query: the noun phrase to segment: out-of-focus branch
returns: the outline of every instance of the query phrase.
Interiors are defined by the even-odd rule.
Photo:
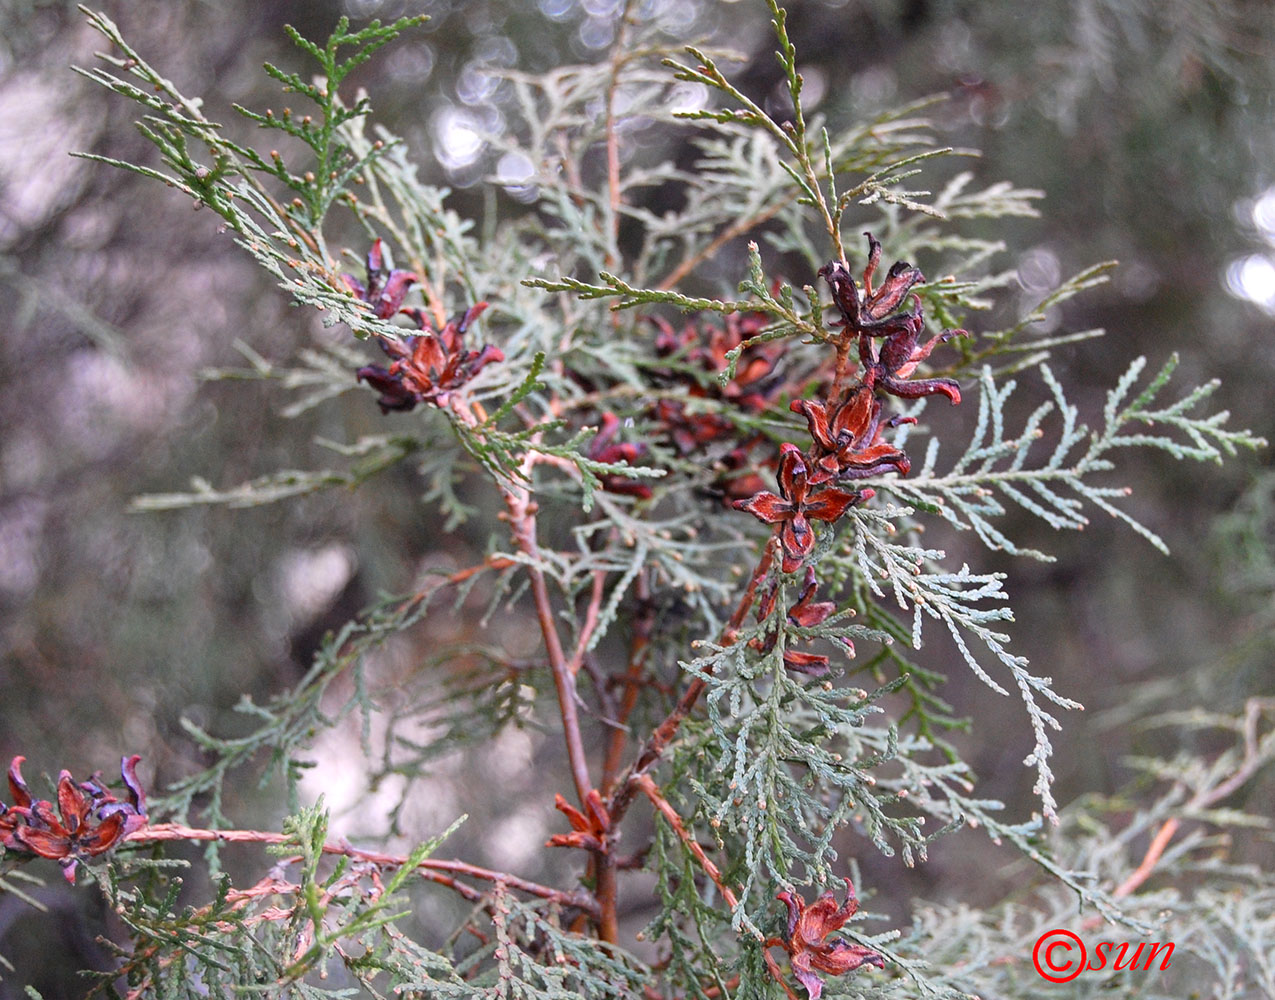
[[[1181,813],[1186,814],[1213,806],[1230,796],[1251,778],[1265,761],[1258,733],[1258,726],[1262,713],[1275,708],[1275,700],[1252,698],[1246,702],[1242,733],[1244,748],[1240,763],[1231,775],[1217,784],[1199,789],[1181,808]],[[1113,892],[1113,897],[1122,898],[1131,895],[1153,874],[1161,857],[1181,825],[1181,816],[1172,816],[1163,823],[1153,838],[1140,864]]]

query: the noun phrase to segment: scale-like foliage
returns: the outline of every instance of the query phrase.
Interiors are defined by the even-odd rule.
[[[214,878],[224,841],[272,844],[279,861],[247,889],[220,876],[211,902],[181,906],[171,863],[122,851],[106,864],[75,829],[63,837],[21,784],[0,828],[12,852],[91,864],[127,938],[97,988],[140,996],[291,996],[586,997],[963,996],[1031,992],[1023,963],[1040,928],[1074,920],[1077,897],[1122,933],[1146,933],[1168,911],[1221,995],[1235,995],[1241,975],[1227,948],[1262,954],[1272,921],[1225,890],[1241,882],[1264,901],[1269,879],[1223,866],[1200,833],[1138,868],[1130,848],[1157,824],[1192,822],[1222,828],[1253,820],[1219,803],[1272,755],[1261,704],[1243,716],[1237,754],[1145,766],[1174,789],[1117,830],[1093,807],[1059,810],[1049,758],[1072,697],[1010,649],[1013,619],[1003,573],[953,564],[933,535],[970,530],[989,548],[1046,559],[1012,538],[1006,514],[1025,511],[1056,529],[1081,529],[1093,507],[1125,521],[1160,549],[1165,542],[1119,506],[1118,457],[1131,446],[1210,463],[1263,443],[1202,409],[1213,382],[1164,401],[1176,358],[1139,390],[1143,360],[1115,382],[1099,420],[1084,417],[1044,360],[1097,330],[1027,336],[1044,311],[1106,279],[1107,263],[1081,271],[1003,331],[979,328],[1014,276],[990,269],[1004,248],[963,223],[1034,214],[1039,192],[958,172],[932,193],[921,187],[951,150],[936,145],[923,102],[844,126],[810,117],[783,6],[768,0],[788,105],[781,114],[733,83],[725,53],[673,39],[627,2],[611,54],[599,64],[501,74],[521,117],[488,142],[517,170],[489,182],[518,206],[474,225],[420,178],[404,144],[368,123],[369,101],[340,94],[348,73],[421,19],[338,27],[322,45],[289,31],[317,76],[265,69],[302,108],[237,110],[265,143],[239,141],[132,49],[105,15],[85,13],[114,50],[85,75],[138,106],[161,166],[106,161],[163,182],[211,210],[294,299],[381,349],[384,365],[332,344],[277,365],[243,345],[249,368],[209,377],[273,381],[292,395],[279,414],[290,418],[333,402],[381,408],[386,432],[324,443],[342,469],[267,471],[245,483],[139,498],[138,509],[271,503],[330,487],[363,488],[392,464],[416,462],[429,511],[449,530],[468,519],[491,533],[469,567],[439,571],[329,636],[299,684],[263,702],[243,701],[247,730],[231,738],[185,723],[209,765],[146,804],[136,793],[108,831],[130,849],[177,838],[207,843]],[[526,790],[563,815],[547,847],[576,850],[578,880],[552,884],[436,854],[450,830],[399,856],[329,839],[326,813],[299,800],[316,740],[349,727],[359,732],[367,799],[386,807],[379,832],[421,840],[408,808],[450,764],[525,728],[564,736],[567,768]],[[875,850],[914,865],[962,823],[978,827],[1041,870],[1032,900],[985,911],[921,909],[911,930],[867,933],[855,914],[845,852]],[[980,722],[957,719],[940,694],[944,673],[916,652],[936,632],[995,694],[1017,691],[1026,710],[1041,816],[1005,819],[947,734]],[[280,833],[233,829],[225,789],[246,775],[283,778],[291,814]],[[463,618],[476,606],[539,631],[540,650],[513,656],[494,633],[420,640],[432,611]],[[416,877],[470,905],[446,937],[409,919]],[[1203,877],[1189,903],[1138,890],[1156,864]],[[968,374],[977,378],[975,427],[961,451],[946,416]],[[1019,372],[1038,369],[1044,398],[1024,419],[1013,414]],[[655,954],[625,951],[620,916],[633,900]],[[124,807],[98,784],[84,783],[103,830]],[[868,267],[854,276],[846,234],[868,228]],[[739,268],[737,291],[705,286],[721,267]],[[904,257],[942,265],[945,278],[929,283]],[[1252,983],[1270,984],[1269,962],[1254,958]],[[665,212],[660,190],[676,189],[682,207]]]

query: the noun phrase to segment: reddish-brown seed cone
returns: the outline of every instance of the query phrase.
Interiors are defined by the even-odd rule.
[[[865,233],[869,243],[869,258],[862,277],[862,293],[845,265],[838,261],[829,262],[817,272],[829,285],[834,301],[842,315],[844,328],[852,335],[887,336],[908,322],[908,315],[897,311],[913,287],[926,281],[920,270],[901,260],[891,266],[882,285],[874,289],[872,281],[881,256],[881,244],[869,233]]]
[[[600,427],[587,451],[587,455],[591,460],[612,465],[620,464],[631,465],[648,453],[647,445],[639,442],[615,442],[621,425],[619,418],[609,411],[602,414]],[[646,483],[619,473],[607,473],[599,476],[604,491],[646,499],[653,495],[651,487]]]
[[[424,312],[418,309],[399,310],[412,317],[424,332],[401,341],[380,340],[383,351],[394,359],[388,367],[373,365],[358,369],[357,377],[381,393],[378,403],[384,413],[395,411],[409,411],[422,402],[442,407],[447,405],[451,395],[479,373],[487,363],[504,361],[504,354],[497,348],[488,344],[478,351],[465,350],[464,335],[470,325],[487,307],[487,302],[479,302],[449,322],[439,331],[433,331]]]
[[[77,784],[66,769],[60,772],[56,793],[57,807],[47,800],[34,800],[20,773],[25,757],[14,757],[8,772],[9,790],[15,804],[6,808],[0,803],[0,841],[6,850],[38,856],[58,861],[68,882],[75,883],[78,862],[106,852],[118,844],[126,835],[147,825],[145,797],[136,776],[136,767],[141,758],[136,755],[122,759],[121,773],[129,793],[129,801],[123,802],[107,791],[96,777]]]
[[[784,573],[796,572],[814,547],[814,535],[809,520],[814,519],[831,523],[839,519],[851,505],[860,503],[874,495],[872,490],[847,491],[832,487],[814,488],[805,458],[795,444],[783,443],[778,474],[780,495],[763,490],[745,500],[737,500],[734,505],[737,509],[746,510],[765,523],[778,525],[783,554],[781,566]]]
[[[818,457],[815,481],[838,479],[862,479],[892,471],[904,476],[910,469],[910,462],[905,453],[880,440],[882,407],[869,384],[861,383],[830,416],[824,403],[814,400],[798,399],[791,402],[790,409],[805,416]]]
[[[945,395],[953,404],[960,403],[959,385],[950,378],[910,380],[910,376],[919,363],[927,358],[934,348],[954,336],[967,336],[965,330],[946,330],[922,346],[917,342],[925,326],[920,297],[911,293],[911,308],[901,309],[915,285],[926,283],[924,275],[910,264],[900,261],[891,266],[883,283],[874,289],[872,280],[881,256],[881,244],[869,233],[865,233],[869,244],[868,262],[863,273],[861,291],[844,264],[833,261],[821,268],[819,274],[827,281],[847,335],[858,337],[862,384],[902,398],[912,399],[935,394]],[[882,339],[879,350],[874,347],[873,339]]]
[[[384,265],[384,253],[382,241],[378,238],[373,243],[367,255],[366,268],[366,283],[346,273],[341,276],[346,286],[356,297],[372,306],[377,318],[388,319],[398,313],[408,291],[419,279],[414,273],[398,269],[387,270]]]
[[[814,567],[807,565],[800,598],[788,610],[785,617],[794,626],[809,628],[821,624],[836,611],[836,605],[830,601],[816,601],[818,582]],[[830,662],[828,656],[801,651],[786,647],[783,656],[784,667],[792,672],[813,676],[821,676],[829,671]],[[772,614],[777,596],[777,585],[772,585],[759,599],[756,615],[758,622],[764,622]],[[751,639],[749,645],[763,653],[771,652],[777,642],[779,629],[775,629],[763,639]],[[844,646],[849,657],[855,657],[854,645],[849,639],[840,637],[836,640]]]
[[[784,944],[795,976],[807,989],[810,1000],[817,1000],[821,997],[824,981],[820,974],[834,976],[848,973],[869,964],[884,969],[884,957],[876,952],[838,937],[828,941],[828,935],[840,929],[857,910],[858,906],[852,884],[846,880],[846,901],[839,907],[831,890],[827,891],[808,906],[801,897],[785,890],[776,896],[788,909],[787,935]]]

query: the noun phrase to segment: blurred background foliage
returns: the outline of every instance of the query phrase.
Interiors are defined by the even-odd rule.
[[[348,440],[383,428],[362,392],[285,420],[289,395],[270,383],[202,380],[205,368],[243,366],[237,340],[274,362],[345,335],[294,309],[204,213],[153,184],[67,155],[72,149],[148,162],[129,108],[70,72],[91,60],[96,41],[71,3],[0,1],[0,467],[0,756],[27,755],[29,774],[90,771],[137,751],[155,788],[195,768],[199,753],[179,724],[182,716],[224,735],[244,725],[232,709],[244,693],[261,698],[297,680],[322,636],[385,591],[405,591],[425,565],[475,562],[489,533],[485,514],[444,535],[409,468],[395,469],[371,490],[334,492],[266,508],[130,514],[133,496],[181,489],[197,474],[225,486],[280,468],[322,465],[324,438]],[[1235,423],[1275,438],[1275,18],[1268,0],[983,0],[796,0],[789,19],[813,107],[836,123],[932,93],[947,96],[933,111],[946,143],[983,152],[967,169],[1045,191],[1041,218],[994,223],[1027,305],[1079,268],[1110,257],[1122,262],[1113,282],[1048,314],[1040,329],[1106,327],[1108,335],[1055,353],[1055,366],[1089,408],[1134,355],[1183,353],[1185,379],[1219,377]],[[1017,647],[1089,709],[1058,742],[1059,801],[1123,784],[1122,757],[1152,738],[1125,724],[1157,706],[1237,707],[1245,695],[1271,691],[1273,499],[1264,456],[1204,470],[1151,454],[1126,465],[1139,517],[1172,545],[1168,560],[1114,522],[1062,537],[1025,521],[1011,533],[1058,556],[1056,563],[981,565],[1009,571]],[[490,154],[482,135],[501,132],[511,88],[487,70],[600,59],[613,37],[620,0],[175,0],[102,2],[136,47],[188,92],[207,94],[210,117],[233,121],[232,102],[260,108],[280,102],[260,63],[308,72],[282,34],[284,23],[321,37],[336,19],[427,13],[434,19],[357,72],[381,123],[408,139],[427,179],[453,186],[456,207],[477,218],[519,210],[519,163]],[[532,731],[443,773],[496,782],[470,854],[477,861],[537,847],[553,817],[544,793],[508,763],[530,759],[541,741]],[[58,919],[44,921],[0,898],[0,954],[42,954],[30,977],[50,997],[74,988],[62,973],[101,961],[89,893],[67,896],[51,886],[41,894]],[[708,38],[746,57],[737,81],[748,94],[781,96],[761,3],[646,0],[641,7],[688,39]],[[981,873],[1000,862],[980,838],[945,842],[917,872],[880,871],[873,907],[902,914],[912,894],[986,902],[1001,886]],[[983,739],[968,751],[991,796],[1030,809],[1020,741]],[[274,823],[281,806],[247,776],[226,810],[247,825]],[[351,746],[318,746],[313,786],[337,801]],[[719,295],[742,274],[742,238],[705,275],[705,291]],[[446,788],[417,821],[443,825],[460,808]],[[982,706],[984,734],[1026,726],[1010,698],[999,721]],[[968,711],[968,670],[955,669],[947,697]],[[475,627],[462,612],[430,626],[456,639]],[[1269,862],[1269,844],[1256,837],[1239,856]],[[518,649],[520,622],[494,622]],[[689,165],[690,147],[661,151]],[[961,554],[964,540],[933,540]],[[674,195],[653,189],[651,207]]]

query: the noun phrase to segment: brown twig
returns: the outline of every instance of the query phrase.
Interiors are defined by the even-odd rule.
[[[595,897],[598,909],[598,932],[600,940],[614,945],[619,941],[618,915],[618,889],[616,860],[608,842],[608,850],[594,855],[591,865],[595,886]]]
[[[671,813],[673,818],[678,815],[659,794],[654,783],[645,773],[661,756],[678,731],[683,720],[689,715],[707,685],[703,678],[696,676],[688,686],[674,708],[648,738],[637,758],[625,774],[610,790],[610,799],[606,807],[612,830],[617,827],[639,790],[650,796],[655,795]],[[610,851],[597,855],[594,867],[598,889],[597,894],[603,933],[615,928],[617,901],[614,881],[617,862]],[[765,546],[742,597],[724,632],[723,642],[731,644],[753,604],[758,586],[769,572],[773,562],[776,541],[773,537]],[[644,640],[636,641],[629,672],[630,681],[625,697],[626,707],[624,719],[631,710],[641,672],[635,665],[645,648]],[[697,850],[710,875],[718,870],[696,844],[690,849]],[[725,898],[735,907],[734,895],[727,887],[721,886]],[[685,832],[679,818],[675,828]]]
[[[595,713],[602,723],[613,730],[623,731],[623,724],[617,721],[618,707],[612,694],[607,676],[603,674],[593,653],[587,653],[583,656],[581,669],[589,678],[598,700],[598,712]],[[601,787],[606,787],[605,777]]]
[[[592,589],[590,599],[580,631],[575,650],[568,665],[571,675],[576,676],[582,667],[589,643],[597,626],[600,608],[605,594],[605,583],[608,573],[605,569],[594,570]]]
[[[686,829],[683,819],[677,811],[663,796],[649,775],[639,774],[633,780],[634,785],[647,796],[654,806],[664,817],[721,893],[723,898],[733,911],[738,905],[738,899],[734,891],[726,884],[720,871],[698,842]]]
[[[639,610],[634,617],[628,667],[623,679],[624,691],[615,718],[617,724],[611,733],[603,763],[603,777],[601,787],[605,792],[609,792],[619,769],[628,734],[627,723],[637,702],[643,677],[646,671],[646,655],[649,647],[654,618],[654,610],[650,603],[649,581],[645,571],[639,573],[635,583],[635,594],[639,603]]]
[[[763,954],[767,968],[772,977],[784,990],[789,1000],[801,1000],[788,983],[777,963],[774,959],[769,950],[772,945],[771,941],[766,941]],[[770,939],[781,946],[783,942],[776,939]]]
[[[1181,825],[1178,817],[1172,817],[1164,822],[1153,838],[1141,863],[1113,892],[1114,898],[1123,898],[1130,895],[1150,877],[1168,844]]]
[[[652,611],[647,602],[649,595],[646,572],[640,572],[635,584],[640,610],[634,621],[634,631],[626,678],[627,682],[621,704],[615,714],[615,725],[611,732],[604,755],[601,787],[605,792],[609,789],[619,765],[627,737],[627,721],[636,703],[639,691],[639,682],[645,670],[645,651],[649,643]],[[619,862],[613,851],[594,856],[594,864],[597,890],[596,895],[601,913],[600,933],[606,941],[606,933],[618,933],[618,897],[617,870]],[[610,819],[613,829],[618,821],[614,816]]]
[[[479,867],[463,861],[428,858],[417,864],[422,876],[454,889],[471,901],[481,899],[482,893],[450,877],[456,875],[494,883],[501,883],[511,888],[596,915],[596,902],[586,893],[556,889],[507,873]],[[195,828],[174,822],[151,825],[135,831],[123,839],[127,842],[138,844],[177,840],[231,843],[283,844],[295,841],[290,835],[268,831],[231,829],[223,830]],[[407,863],[407,857],[357,848],[345,843],[327,842],[321,847],[324,854],[342,856],[384,867],[400,867]]]
[[[658,290],[666,291],[672,289],[704,261],[711,258],[727,243],[777,215],[790,202],[781,200],[749,216],[739,219],[724,230],[708,244],[695,253],[685,256],[673,270],[655,286]]]
[[[605,98],[605,125],[609,206],[608,229],[608,244],[605,261],[608,267],[615,265],[619,258],[619,224],[622,199],[618,132],[615,111],[616,98],[622,69],[628,57],[625,44],[635,0],[627,0],[618,22],[616,37],[611,49],[611,70]]]
[[[675,736],[683,720],[690,714],[707,685],[703,677],[696,677],[691,682],[675,706],[648,738],[637,758],[625,774],[615,785],[607,807],[613,823],[618,823],[630,806],[637,791],[636,782],[662,755]],[[765,546],[742,597],[724,632],[722,641],[726,646],[734,643],[737,633],[753,604],[758,586],[770,571],[778,538],[772,536]]]
[[[558,631],[545,577],[540,567],[540,556],[537,537],[536,506],[527,488],[516,482],[508,482],[501,486],[505,499],[513,538],[520,551],[526,556],[533,600],[554,679],[570,765],[578,798],[582,808],[591,787],[586,757],[580,730],[576,701],[575,677],[566,658]],[[523,461],[523,475],[529,477],[535,458],[530,455]]]
[[[496,570],[508,568],[516,564],[515,560],[505,557],[489,556],[482,562],[455,572],[444,578],[433,578],[404,601],[399,607],[405,609],[424,600],[442,586],[455,585],[466,581],[472,577],[489,569]]]
[[[849,363],[849,353],[854,340],[847,331],[836,343],[836,356],[833,381],[828,393],[827,402],[829,411],[839,403],[842,393],[845,379],[850,370]]]
[[[727,642],[733,642],[737,631],[742,627],[743,621],[751,609],[755,599],[757,588],[770,571],[778,542],[776,537],[772,537],[766,544],[761,556],[752,573],[740,602],[728,623],[728,629],[725,637]]]

